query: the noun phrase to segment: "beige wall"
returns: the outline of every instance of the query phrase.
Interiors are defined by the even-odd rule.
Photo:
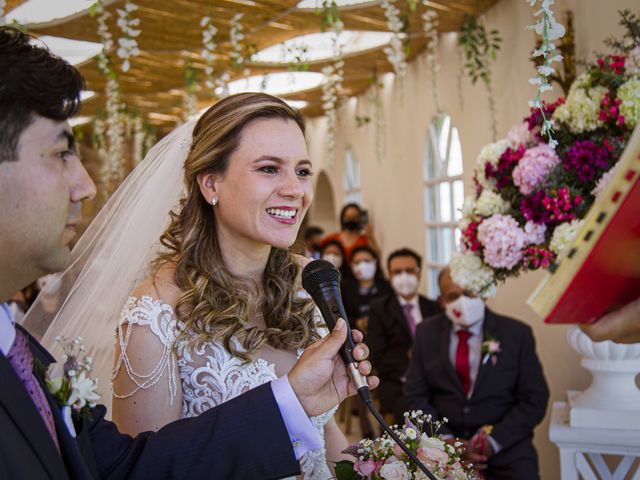
[[[374,116],[370,94],[346,101],[340,112],[335,162],[329,166],[326,156],[326,124],[323,118],[311,120],[308,126],[311,156],[317,172],[325,170],[332,184],[336,211],[343,201],[342,182],[344,149],[350,145],[361,165],[363,204],[369,211],[376,235],[385,255],[395,248],[406,245],[424,254],[424,202],[422,176],[422,162],[428,124],[433,114],[429,77],[423,55],[409,66],[405,84],[404,105],[400,101],[398,89],[391,74],[383,76],[383,90],[386,154],[381,162],[377,162],[375,152],[375,128],[372,122],[360,128],[356,127],[355,114]],[[502,0],[483,16],[488,29],[497,28],[504,40],[493,71],[498,117],[498,135],[503,136],[512,124],[522,119],[528,112],[527,102],[535,93],[526,80],[534,74],[528,55],[534,44],[534,34],[526,29],[526,25],[533,23],[532,10],[524,0]],[[579,365],[578,357],[565,342],[567,327],[545,325],[524,303],[542,275],[536,272],[507,282],[489,303],[497,311],[520,319],[532,326],[538,342],[538,352],[543,364],[550,388],[552,401],[563,400],[567,389],[582,389],[589,384],[589,376]],[[465,182],[468,187],[476,156],[482,146],[491,140],[486,92],[480,83],[472,87],[468,79],[463,81],[464,110],[460,106],[457,89],[458,58],[455,32],[441,36],[439,83],[440,102],[443,110],[451,115],[460,135],[465,168]],[[554,8],[560,21],[562,8],[570,8],[575,14],[577,53],[578,59],[590,59],[593,51],[607,51],[601,41],[612,34],[620,35],[617,10],[627,8],[637,12],[637,0],[559,0]],[[548,440],[548,416],[537,430],[535,442],[539,453],[543,480],[559,479],[558,450]],[[555,86],[554,95],[560,95],[560,88]]]

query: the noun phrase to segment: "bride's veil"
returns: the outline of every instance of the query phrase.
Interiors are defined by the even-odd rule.
[[[98,389],[102,397],[100,403],[111,406],[111,377],[114,349],[115,327],[122,308],[132,290],[148,273],[149,263],[158,251],[160,236],[169,223],[169,211],[177,205],[184,189],[183,168],[191,143],[195,121],[190,121],[173,131],[152,148],[144,159],[124,181],[98,214],[72,250],[72,265],[48,282],[32,307],[20,323],[45,346],[59,361],[63,359],[63,353],[55,338],[60,335],[70,339],[80,336],[86,349],[86,355],[93,358],[92,377],[99,379]]]

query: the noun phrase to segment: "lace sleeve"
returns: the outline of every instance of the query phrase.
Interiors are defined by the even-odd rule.
[[[132,396],[141,389],[149,389],[158,383],[165,375],[168,379],[170,400],[172,406],[176,396],[176,361],[172,346],[178,334],[180,326],[175,316],[171,306],[149,296],[143,296],[139,299],[130,296],[121,312],[116,331],[116,357],[112,374],[112,381],[122,374],[126,376],[130,381],[131,388],[116,392],[116,381],[113,387],[113,396],[122,400]],[[117,382],[120,387],[124,382]],[[131,340],[136,337],[135,343]]]

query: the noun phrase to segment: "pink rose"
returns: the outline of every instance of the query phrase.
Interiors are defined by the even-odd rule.
[[[448,455],[444,451],[437,448],[430,447],[418,448],[417,455],[418,459],[424,462],[434,465],[444,465],[448,463],[449,459]]]
[[[376,468],[376,463],[372,459],[368,459],[363,461],[359,460],[354,463],[354,469],[360,476],[365,477],[371,476],[375,472]]]

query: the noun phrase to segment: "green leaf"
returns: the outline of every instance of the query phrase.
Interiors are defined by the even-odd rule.
[[[335,466],[335,471],[337,480],[357,480],[360,478],[353,468],[354,462],[345,460],[338,462]]]

